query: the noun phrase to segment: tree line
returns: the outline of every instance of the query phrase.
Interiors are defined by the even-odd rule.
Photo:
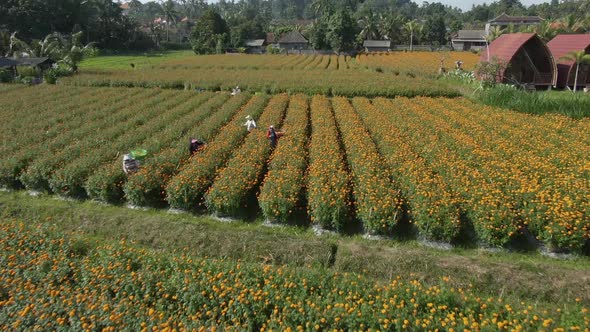
[[[450,42],[450,37],[460,29],[482,29],[487,21],[503,13],[511,15],[538,15],[545,19],[543,24],[533,29],[546,39],[559,32],[590,32],[590,0],[554,0],[542,4],[526,6],[518,0],[500,0],[489,4],[477,5],[464,12],[459,9],[436,2],[418,4],[410,0],[242,0],[230,2],[223,0],[208,5],[204,0],[163,0],[144,3],[137,0],[117,2],[105,0],[4,0],[0,8],[0,50],[3,54],[10,45],[9,36],[16,32],[18,38],[25,41],[42,40],[48,35],[56,32],[63,34],[81,33],[82,43],[94,42],[100,49],[127,50],[137,50],[161,47],[187,46],[190,42],[197,53],[220,52],[228,48],[240,48],[246,40],[264,38],[269,31],[278,36],[292,30],[299,30],[315,49],[332,49],[337,51],[358,48],[364,39],[389,39],[394,44],[416,44],[445,45]]]

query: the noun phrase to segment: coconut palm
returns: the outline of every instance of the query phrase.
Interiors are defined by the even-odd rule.
[[[325,15],[323,14],[328,14],[332,12],[333,9],[331,0],[313,0],[311,4],[311,7],[313,11],[316,16],[316,18]]]
[[[379,25],[381,35],[385,37],[393,42],[394,38],[399,38],[400,32],[402,30],[405,23],[405,20],[403,16],[391,13],[391,15],[381,15]]]
[[[404,28],[410,35],[410,51],[414,50],[413,49],[413,45],[414,37],[415,33],[419,30],[419,24],[416,20],[413,20],[409,21],[404,24]]]
[[[576,66],[576,70],[574,82],[574,88],[573,92],[576,92],[578,79],[579,70],[580,64],[590,63],[590,54],[586,54],[584,50],[579,50],[581,51],[572,51],[560,58],[563,60],[568,61],[572,61],[574,62]]]
[[[573,14],[569,14],[561,19],[559,22],[561,26],[561,29],[563,33],[577,33],[581,31],[581,27],[580,23],[577,18]]]
[[[161,8],[162,12],[165,17],[166,21],[166,27],[167,29],[166,34],[166,38],[169,43],[169,36],[170,24],[172,23],[176,24],[177,20],[178,13],[175,8],[175,4],[173,0],[167,0],[161,4]]]
[[[358,20],[358,23],[361,28],[360,36],[364,39],[380,39],[379,18],[378,16],[370,11],[369,13]]]

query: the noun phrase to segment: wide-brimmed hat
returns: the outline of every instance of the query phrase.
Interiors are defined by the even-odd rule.
[[[190,142],[192,143],[196,143],[198,140],[194,138],[191,138]]]
[[[271,125],[268,127],[274,129],[274,127],[275,126]]]
[[[123,160],[126,161],[132,160],[131,156],[129,155],[131,154],[126,154],[123,156]]]
[[[253,118],[249,115],[248,114],[245,118],[249,120],[249,119]]]

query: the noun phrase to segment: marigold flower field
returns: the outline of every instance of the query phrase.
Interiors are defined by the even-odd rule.
[[[183,251],[168,254],[139,248],[130,243],[122,242],[97,246],[89,243],[72,240],[46,225],[33,226],[17,220],[4,220],[0,225],[0,248],[2,260],[0,273],[0,329],[36,331],[57,330],[111,331],[126,330],[142,331],[235,330],[405,330],[438,330],[459,331],[468,330],[563,331],[587,330],[590,326],[589,310],[580,303],[573,303],[567,310],[542,308],[536,303],[517,302],[479,294],[469,287],[453,288],[448,277],[442,278],[438,283],[428,284],[403,276],[393,277],[387,284],[377,284],[356,274],[296,270],[292,268],[194,257]]]
[[[227,90],[238,85],[244,90],[272,93],[298,93],[372,97],[377,96],[393,97],[398,96],[441,96],[454,97],[460,95],[454,84],[436,79],[442,58],[444,67],[449,70],[454,68],[454,61],[463,60],[465,69],[471,69],[478,60],[478,55],[465,52],[415,52],[410,53],[394,52],[380,54],[362,55],[355,57],[340,55],[229,55],[189,56],[177,58],[139,69],[118,70],[105,70],[89,69],[74,77],[61,79],[60,83],[69,85],[127,87],[155,87],[179,89],[188,89]]]
[[[1,147],[0,184],[5,188],[47,192],[66,197],[87,198],[106,202],[204,211],[230,217],[258,214],[273,223],[309,222],[323,228],[340,231],[352,226],[367,233],[398,237],[411,228],[427,239],[452,243],[468,235],[481,244],[503,247],[531,236],[552,248],[587,253],[590,234],[590,122],[557,115],[533,116],[477,105],[463,98],[354,98],[280,94],[272,95],[244,93],[234,96],[221,92],[203,92],[129,88],[98,88],[62,86],[13,87],[0,86]],[[123,173],[121,155],[138,147],[150,152],[137,173],[127,176]],[[271,149],[265,131],[270,124],[286,132],[275,149]],[[203,138],[208,144],[193,156],[188,155],[189,137]],[[258,128],[249,133],[243,125],[248,114],[258,122]]]

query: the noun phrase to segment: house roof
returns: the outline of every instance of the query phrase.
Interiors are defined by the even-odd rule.
[[[515,33],[511,34],[504,34],[499,37],[492,42],[489,46],[489,53],[490,59],[496,57],[505,62],[509,63],[523,45],[531,39],[536,37],[536,33]],[[487,52],[483,52],[481,58],[482,62],[487,60]]]
[[[486,34],[485,30],[459,30],[455,39],[462,39],[471,41],[472,40],[480,40],[485,41],[485,38]]]
[[[489,21],[489,23],[508,23],[506,24],[515,23],[539,23],[544,20],[541,17],[537,16],[510,16],[505,13],[504,13]]]
[[[552,39],[547,45],[552,53],[555,60],[558,64],[558,86],[562,87],[566,85],[573,69],[574,61],[561,60],[561,58],[570,52],[590,49],[590,34],[561,34]]]
[[[265,39],[257,39],[253,40],[247,40],[245,41],[245,45],[248,47],[260,47],[264,45]]]
[[[282,37],[280,38],[279,43],[287,44],[294,43],[298,44],[301,43],[308,43],[307,39],[298,31],[297,30],[293,30]]]
[[[391,41],[389,40],[365,40],[363,43],[363,47],[376,47],[389,48],[391,44]]]
[[[13,58],[12,60],[17,61],[18,65],[29,66],[37,66],[41,64],[51,64],[55,62],[51,59],[47,57],[29,57],[25,58]]]
[[[556,62],[563,64],[572,65],[574,61],[565,61],[560,59],[568,53],[572,51],[576,51],[585,50],[590,47],[590,34],[561,34],[552,39],[547,45],[551,51]]]
[[[18,62],[15,61],[11,59],[3,57],[0,57],[0,68],[5,68],[12,67],[18,65]]]
[[[506,63],[509,64],[525,44],[532,40],[536,40],[536,44],[541,48],[539,50],[544,52],[551,62],[552,70],[552,80],[553,84],[556,82],[557,78],[556,66],[555,61],[547,45],[534,33],[515,33],[511,34],[503,34],[492,42],[489,46],[489,52],[485,52],[482,53],[480,61],[487,61],[487,57],[489,53],[490,59],[497,58]]]

